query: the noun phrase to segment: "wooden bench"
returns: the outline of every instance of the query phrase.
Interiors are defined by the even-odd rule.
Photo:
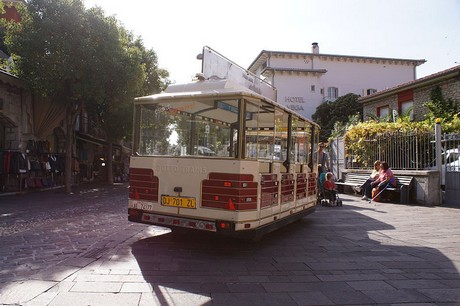
[[[410,194],[415,184],[415,180],[413,177],[409,176],[395,175],[396,183],[396,187],[387,187],[386,190],[391,192],[398,193],[399,193],[399,203],[406,204],[410,203]]]
[[[390,196],[394,193],[399,194],[399,203],[406,204],[410,202],[410,196],[415,184],[415,179],[410,176],[399,175],[395,175],[396,183],[396,187],[387,187],[386,191],[390,192]],[[369,177],[369,174],[363,173],[347,173],[344,179],[334,183],[338,186],[340,192],[344,193],[344,186],[354,187],[356,186],[362,188],[364,184]]]
[[[340,180],[334,183],[338,186],[339,192],[344,192],[344,188],[345,186],[354,187],[358,187],[362,188],[364,184],[370,176],[370,173],[347,173],[344,179]]]

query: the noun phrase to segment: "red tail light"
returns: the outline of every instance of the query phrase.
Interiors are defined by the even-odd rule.
[[[158,191],[159,181],[158,177],[154,176],[154,173],[152,169],[138,168],[130,168],[130,177],[129,184],[130,182],[129,194],[129,198],[134,199],[142,199],[154,201],[158,201]]]
[[[258,183],[254,181],[253,175],[245,174],[217,173],[209,173],[209,180],[202,180],[202,206],[207,207],[218,208],[230,210],[248,210],[257,209],[257,189]]]
[[[221,221],[217,223],[218,228],[221,229],[231,229],[232,227],[231,223],[229,222],[223,221]]]

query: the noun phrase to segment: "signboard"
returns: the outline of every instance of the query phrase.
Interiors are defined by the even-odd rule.
[[[276,88],[247,70],[236,64],[215,51],[208,47],[203,47],[202,70],[203,76],[207,79],[224,79],[245,87],[274,101],[277,99]]]

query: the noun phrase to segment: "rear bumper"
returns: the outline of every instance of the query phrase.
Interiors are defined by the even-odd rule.
[[[128,209],[128,220],[132,222],[176,228],[213,232],[219,235],[245,239],[257,239],[268,233],[269,233],[298,220],[312,213],[316,210],[316,205],[291,215],[286,217],[272,222],[256,228],[235,231],[235,223],[224,221],[213,221],[194,219],[182,218],[171,216],[156,214],[135,209]],[[223,227],[219,225],[224,222],[227,226]]]

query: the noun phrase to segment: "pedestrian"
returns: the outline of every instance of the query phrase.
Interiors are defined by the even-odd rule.
[[[372,193],[372,197],[373,201],[378,201],[377,195],[382,191],[388,186],[390,185],[394,187],[395,187],[395,180],[394,175],[387,162],[383,160],[380,164],[380,171],[379,176],[375,181],[371,183],[372,188],[373,186]]]
[[[329,159],[328,155],[324,150],[326,146],[326,144],[325,143],[321,143],[319,144],[318,157],[319,167],[321,167],[321,172],[325,172],[329,171],[330,167],[329,166]]]

